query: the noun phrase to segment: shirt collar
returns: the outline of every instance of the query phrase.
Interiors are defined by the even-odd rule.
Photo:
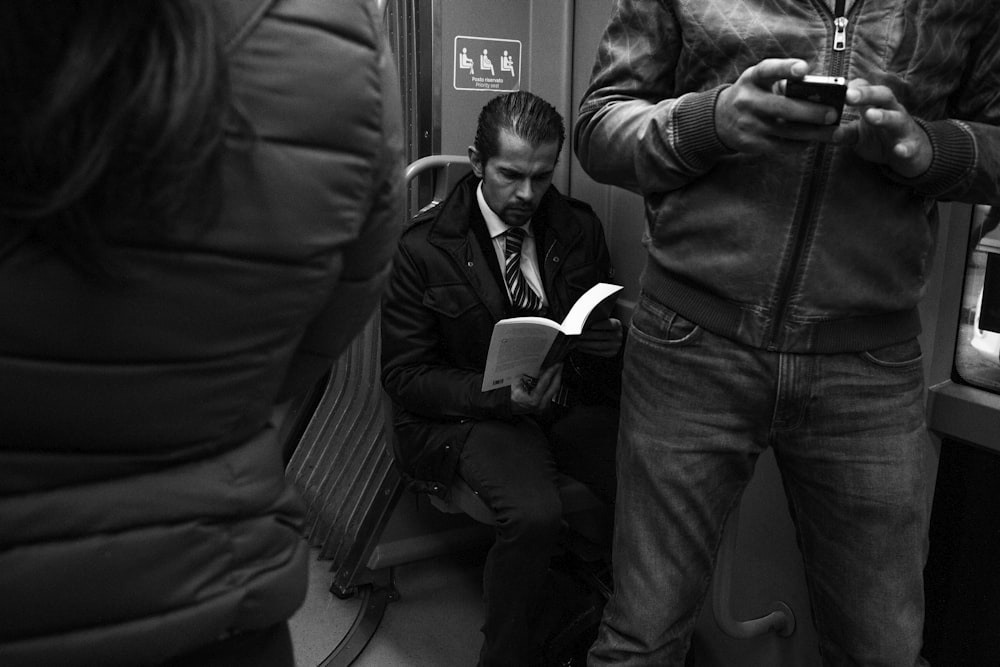
[[[486,223],[491,239],[495,239],[506,232],[511,227],[504,222],[499,217],[489,206],[484,198],[482,181],[480,181],[477,188],[476,193],[478,204],[483,217]],[[530,219],[523,227],[526,232],[527,236],[534,236]]]

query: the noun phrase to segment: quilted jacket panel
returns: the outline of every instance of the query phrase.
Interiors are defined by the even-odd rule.
[[[109,283],[92,280],[40,243],[23,242],[0,257],[0,312],[17,315],[0,317],[0,541],[0,665],[154,665],[222,637],[284,621],[305,596],[308,548],[301,534],[302,505],[284,475],[272,408],[294,352],[305,350],[334,359],[374,311],[398,238],[402,199],[401,117],[396,79],[373,1],[212,0],[222,20],[235,107],[253,130],[253,137],[230,135],[224,152],[222,214],[212,222],[179,219],[154,240],[140,234],[115,236],[110,251],[126,279]]]

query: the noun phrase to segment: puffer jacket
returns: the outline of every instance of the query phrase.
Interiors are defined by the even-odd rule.
[[[401,113],[396,79],[374,5],[364,0],[265,0],[218,2],[219,32],[227,50],[234,105],[253,129],[254,139],[229,138],[224,152],[222,212],[216,221],[180,220],[152,241],[111,242],[107,255],[124,280],[92,280],[32,238],[12,239],[12,224],[0,229],[0,439],[0,663],[3,667],[152,665],[241,631],[263,628],[287,619],[305,598],[308,548],[299,531],[304,509],[285,477],[271,409],[294,352],[305,350],[334,359],[372,312],[389,271],[402,209]]]
[[[574,144],[583,167],[593,178],[640,192],[646,202],[648,260],[641,287],[655,299],[710,330],[755,347],[790,352],[843,352],[870,349],[902,341],[920,332],[916,309],[930,268],[937,226],[936,199],[1000,204],[1000,5],[994,0],[618,0],[600,44],[590,86],[581,103]],[[929,170],[917,178],[904,179],[858,157],[849,146],[814,145],[801,153],[766,155],[731,153],[721,144],[714,127],[714,105],[720,91],[762,58],[806,59],[814,74],[839,75],[887,85],[929,134],[935,154]],[[858,118],[858,109],[846,108],[844,123]]]
[[[458,183],[443,203],[417,216],[403,234],[382,306],[382,382],[394,406],[396,460],[414,490],[445,496],[451,484],[468,432],[477,420],[511,420],[510,387],[482,392],[482,381],[493,326],[499,320],[512,315],[496,257],[475,194],[480,180],[471,174]],[[597,282],[610,282],[613,273],[601,223],[588,205],[562,195],[551,186],[533,217],[542,282],[549,301],[547,317],[560,322],[578,298]],[[564,365],[563,380],[576,402],[586,404],[617,403],[620,361],[571,352]]]

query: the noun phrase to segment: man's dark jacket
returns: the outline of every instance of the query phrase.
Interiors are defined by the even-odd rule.
[[[415,218],[400,240],[392,276],[382,304],[382,381],[393,403],[397,461],[415,490],[445,495],[454,475],[466,437],[477,420],[512,420],[509,387],[487,392],[480,391],[492,328],[497,321],[512,315],[493,246],[475,194],[480,180],[471,174],[456,185],[445,201]],[[574,302],[595,283],[611,281],[612,269],[601,223],[588,205],[562,195],[550,186],[532,220],[542,281],[549,301],[547,316],[561,322]],[[619,361],[572,352],[565,365],[562,382],[569,388],[571,402],[617,404]]]

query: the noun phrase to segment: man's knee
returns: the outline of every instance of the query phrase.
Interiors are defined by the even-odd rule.
[[[488,421],[478,423],[471,432],[463,451],[459,473],[481,496],[495,514],[500,539],[509,542],[524,542],[543,546],[556,540],[561,524],[562,507],[557,484],[556,469],[545,433],[531,421],[509,422]]]
[[[498,527],[502,535],[511,540],[528,540],[539,543],[554,543],[558,535],[562,519],[562,507],[557,491],[554,486],[550,489],[540,489],[530,494],[524,494],[506,508],[501,508],[497,511]]]

